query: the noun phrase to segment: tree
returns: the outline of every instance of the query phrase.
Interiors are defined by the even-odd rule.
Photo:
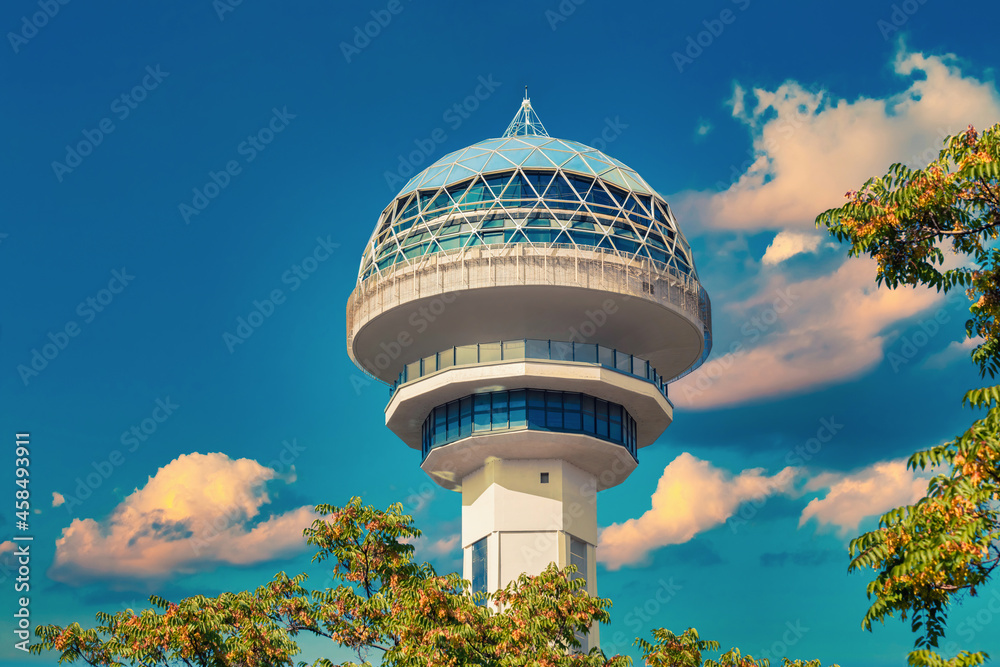
[[[313,562],[332,561],[332,577],[341,585],[311,592],[304,588],[305,574],[290,578],[282,572],[254,592],[226,593],[214,598],[195,596],[174,604],[153,595],[154,609],[98,615],[98,628],[83,630],[79,624],[39,626],[35,634],[43,640],[30,648],[36,654],[50,649],[60,652],[59,661],[103,665],[239,667],[290,666],[300,650],[293,639],[301,632],[322,636],[356,651],[364,666],[370,653],[381,653],[381,664],[390,667],[481,665],[487,667],[534,665],[553,667],[626,667],[632,661],[624,656],[606,657],[598,648],[582,655],[575,633],[587,631],[594,622],[608,622],[610,601],[586,595],[583,579],[572,577],[575,568],[558,569],[552,565],[536,577],[523,576],[490,596],[469,594],[468,584],[456,574],[438,575],[429,564],[413,562],[413,546],[405,542],[421,535],[398,503],[384,512],[364,505],[355,497],[344,507],[321,505],[315,509],[322,517],[305,530],[308,543],[319,548]],[[334,667],[325,657],[314,663],[317,667]]]
[[[79,624],[39,626],[34,633],[42,640],[31,647],[31,652],[59,651],[59,662],[81,662],[92,666],[289,667],[300,652],[294,637],[303,632],[327,638],[356,652],[361,665],[371,665],[366,656],[375,653],[385,667],[518,667],[628,667],[632,659],[619,655],[608,657],[595,647],[587,654],[580,653],[576,635],[609,618],[610,600],[588,596],[573,567],[559,569],[552,564],[537,576],[524,575],[492,595],[469,594],[469,584],[456,574],[438,575],[430,565],[413,561],[414,547],[407,542],[421,535],[398,503],[383,511],[364,505],[355,497],[344,507],[321,505],[315,509],[322,517],[304,531],[309,544],[319,547],[313,562],[332,562],[331,574],[338,587],[310,591],[305,588],[306,575],[277,574],[271,582],[252,591],[222,594],[216,597],[194,596],[175,604],[152,595],[153,609],[97,614],[98,627],[84,630]],[[702,651],[718,651],[718,642],[701,641],[693,628],[678,637],[664,629],[653,630],[655,645],[638,639],[648,665],[683,667],[767,667],[767,661],[756,661],[733,648],[716,661],[702,659]],[[788,667],[820,667],[819,662],[784,661]],[[335,667],[330,660],[321,657],[314,667]]]
[[[971,303],[965,336],[979,343],[971,355],[982,376],[993,378],[1000,369],[1000,257],[997,241],[1000,230],[1000,124],[980,134],[972,127],[946,140],[940,156],[923,169],[910,169],[900,164],[892,165],[885,176],[868,180],[859,190],[846,193],[847,203],[817,216],[817,226],[824,225],[840,240],[849,242],[851,256],[868,255],[877,261],[877,282],[893,289],[901,285],[925,285],[943,292],[964,289]],[[981,652],[962,652],[948,660],[934,652],[945,635],[949,606],[961,595],[975,596],[1000,563],[1000,385],[968,390],[962,402],[981,414],[964,433],[948,443],[915,453],[909,460],[909,468],[938,472],[930,481],[926,495],[913,505],[892,510],[881,517],[878,529],[860,536],[850,544],[851,571],[870,568],[876,573],[867,590],[871,605],[863,621],[864,629],[898,612],[917,635],[914,651],[909,654],[909,664],[954,667],[982,664],[988,656]],[[946,269],[944,249],[949,248],[963,263]]]
[[[721,648],[718,641],[701,639],[696,629],[690,628],[679,636],[666,629],[659,628],[652,631],[655,644],[638,637],[634,643],[642,650],[645,663],[650,667],[769,667],[769,661],[765,659],[755,659],[749,655],[744,655],[736,647],[719,656],[718,660],[703,659],[703,651],[717,651]],[[781,667],[823,667],[819,660],[805,661],[783,658]]]

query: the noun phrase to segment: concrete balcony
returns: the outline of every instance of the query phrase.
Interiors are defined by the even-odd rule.
[[[426,255],[410,264],[399,264],[357,285],[347,304],[348,351],[353,361],[371,375],[389,384],[396,379],[406,363],[451,347],[480,342],[520,338],[567,340],[595,343],[646,358],[666,379],[681,375],[702,362],[711,346],[711,316],[709,299],[697,280],[652,261],[591,247],[561,246],[534,247],[520,244],[496,250],[487,245]]]

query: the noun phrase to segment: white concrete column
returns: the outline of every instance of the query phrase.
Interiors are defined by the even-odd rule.
[[[579,573],[587,579],[587,591],[592,596],[597,594],[596,577],[596,496],[597,482],[594,476],[565,461],[557,459],[489,459],[486,465],[463,478],[462,544],[463,548],[464,578],[472,580],[472,546],[482,539],[487,539],[487,590],[491,592],[507,585],[522,573],[537,575],[551,562],[562,568],[570,564],[571,539],[575,538],[586,544],[586,570]],[[598,638],[596,624],[590,635],[590,646],[596,645]]]

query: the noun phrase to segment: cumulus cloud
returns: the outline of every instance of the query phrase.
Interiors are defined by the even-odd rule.
[[[883,360],[886,332],[896,322],[913,316],[940,302],[944,297],[931,289],[902,287],[894,290],[875,288],[875,261],[865,258],[853,258],[846,261],[832,274],[795,282],[780,274],[773,277],[764,289],[752,297],[729,306],[739,321],[741,336],[728,351],[716,350],[715,358],[671,387],[671,398],[677,405],[693,409],[706,409],[783,395],[855,377]]]
[[[65,497],[61,493],[57,492],[53,492],[52,507],[58,507],[65,503]]]
[[[961,341],[953,341],[943,350],[928,357],[923,364],[925,368],[938,370],[943,369],[955,361],[962,359],[967,363],[971,364],[971,354],[974,349],[984,341],[979,337],[974,338],[967,338]]]
[[[145,485],[128,496],[104,520],[74,519],[56,542],[56,554],[48,575],[54,580],[77,585],[99,580],[117,582],[156,582],[174,575],[210,569],[222,564],[249,565],[292,555],[306,547],[302,531],[315,517],[310,506],[264,518],[260,509],[270,502],[267,483],[280,478],[275,471],[250,459],[233,460],[221,453],[181,455],[158,471]]]
[[[778,233],[766,250],[761,260],[764,265],[776,265],[798,254],[814,252],[824,238],[816,233],[806,233],[786,230]]]
[[[597,558],[612,570],[643,561],[651,551],[664,546],[685,543],[698,534],[722,524],[734,514],[744,502],[773,495],[791,493],[799,470],[789,467],[770,477],[761,469],[747,469],[735,476],[687,453],[683,453],[666,467],[652,496],[652,508],[640,517],[611,525],[601,531]]]
[[[814,519],[819,525],[836,527],[843,535],[856,532],[861,521],[868,517],[878,516],[893,508],[914,503],[926,493],[928,477],[907,468],[904,459],[876,463],[851,474],[825,473],[813,478],[806,486],[807,490],[828,489],[825,496],[811,500],[800,515],[799,527]]]
[[[460,534],[454,533],[438,539],[432,540],[424,536],[406,541],[415,546],[417,557],[422,558],[454,557],[459,556]]]
[[[812,228],[817,214],[842,203],[845,191],[855,188],[871,176],[882,174],[895,161],[918,166],[937,156],[943,136],[963,130],[970,123],[984,128],[1000,120],[1000,96],[993,84],[962,74],[951,56],[928,56],[903,50],[896,57],[895,72],[908,83],[905,89],[884,99],[860,97],[852,100],[834,98],[829,92],[789,81],[772,90],[754,88],[751,95],[757,102],[751,108],[746,90],[737,84],[730,102],[734,117],[744,123],[752,133],[753,157],[741,168],[733,168],[734,182],[722,192],[681,192],[670,197],[671,203],[680,220],[694,219],[701,227],[746,230]]]
[[[747,126],[753,142],[750,160],[732,170],[734,183],[723,192],[683,192],[670,197],[675,212],[695,230],[750,232],[773,230],[777,233],[760,263],[775,270],[753,277],[757,264],[747,267],[757,288],[755,296],[728,305],[741,332],[729,349],[716,348],[712,362],[680,381],[672,396],[679,405],[692,408],[711,408],[785,395],[857,377],[880,363],[893,325],[934,305],[942,297],[926,289],[875,290],[875,263],[861,258],[848,259],[827,275],[791,282],[781,271],[781,262],[800,253],[816,251],[825,233],[814,231],[815,215],[843,202],[843,194],[899,160],[918,166],[937,156],[944,135],[959,131],[971,123],[985,127],[1000,120],[1000,97],[993,83],[962,74],[952,56],[931,56],[901,50],[893,65],[904,84],[899,92],[882,99],[861,97],[851,100],[836,98],[826,91],[789,81],[772,90],[736,85],[729,103],[734,117]],[[788,293],[796,297],[792,306],[779,303]]]

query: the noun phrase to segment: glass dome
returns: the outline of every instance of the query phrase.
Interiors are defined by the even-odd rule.
[[[445,156],[412,178],[384,211],[362,257],[358,281],[387,274],[401,265],[418,264],[422,256],[488,244],[498,250],[514,244],[597,250],[636,260],[650,260],[677,273],[697,279],[691,250],[665,200],[634,169],[596,149],[577,142],[550,137],[526,98],[503,137],[483,141]]]

